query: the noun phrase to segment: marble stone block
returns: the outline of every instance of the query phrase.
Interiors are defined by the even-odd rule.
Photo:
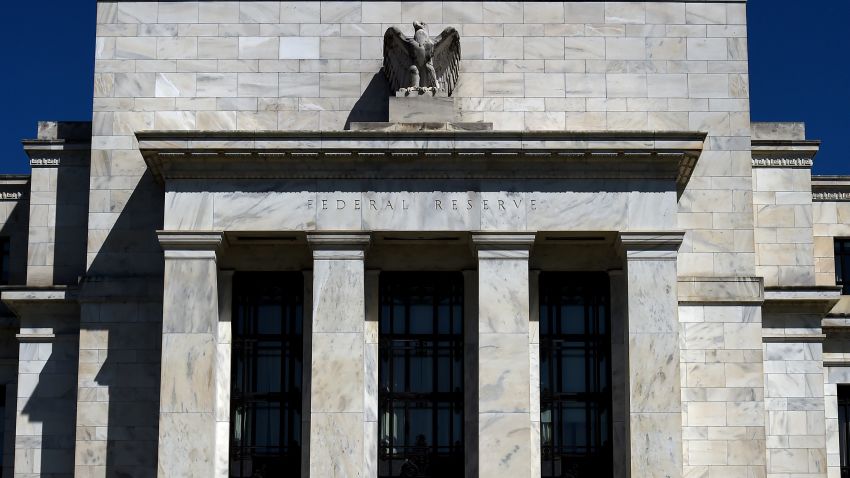
[[[453,98],[436,96],[428,94],[407,96],[391,96],[389,99],[389,121],[401,123],[419,123],[428,122],[443,123],[455,121],[455,108]]]
[[[532,425],[527,413],[481,413],[479,417],[478,429],[479,437],[479,477],[512,477],[529,476],[531,468],[532,447],[531,429]]]

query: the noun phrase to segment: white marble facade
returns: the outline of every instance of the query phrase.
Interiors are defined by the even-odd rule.
[[[304,278],[304,356],[300,461],[302,476],[375,478],[379,460],[379,284],[382,271],[456,271],[464,273],[464,477],[541,477],[539,274],[552,271],[605,272],[610,282],[614,477],[839,478],[838,390],[850,381],[850,299],[837,289],[834,238],[850,238],[850,178],[811,175],[819,143],[806,138],[802,123],[750,123],[745,0],[640,2],[307,2],[216,1],[98,1],[92,123],[40,122],[37,138],[23,142],[34,171],[0,179],[0,238],[9,238],[8,285],[0,286],[0,385],[6,385],[2,477],[229,477],[233,330],[231,317],[234,274],[245,271],[298,271]],[[414,20],[428,22],[432,35],[451,25],[460,33],[463,54],[459,84],[437,124],[397,120],[381,70],[383,33],[391,25],[409,33]]]

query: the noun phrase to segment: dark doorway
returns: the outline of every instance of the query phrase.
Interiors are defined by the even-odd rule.
[[[611,363],[611,348],[608,276],[604,273],[578,273],[544,272],[540,274],[540,358],[542,477],[596,478],[612,476]]]
[[[463,277],[461,273],[411,273],[385,272],[380,275],[379,398],[379,477],[438,477],[457,476],[463,469],[463,408]]]
[[[850,437],[850,385],[837,385],[837,391],[839,438],[840,452],[840,472],[841,478],[850,478],[850,446],[848,446],[848,440]]]
[[[303,277],[301,272],[283,273],[235,273],[234,278],[232,329],[231,448],[230,453],[230,477],[236,478],[281,476],[301,477],[302,356],[303,312]]]

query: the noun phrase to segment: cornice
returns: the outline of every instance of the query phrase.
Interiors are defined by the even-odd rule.
[[[675,180],[681,192],[689,179],[703,146],[706,134],[696,132],[561,132],[539,131],[426,131],[244,132],[154,131],[136,133],[140,149],[148,166],[160,183],[173,179],[499,179],[638,178]]]
[[[811,168],[813,164],[813,159],[819,150],[820,142],[813,140],[752,140],[752,167],[757,168],[773,167],[780,168]]]
[[[805,167],[809,168],[813,166],[813,160],[811,157],[793,156],[777,156],[773,157],[752,157],[752,167],[769,167],[792,168],[796,168]]]
[[[812,176],[812,197],[813,201],[830,202],[841,202],[850,201],[850,176]]]

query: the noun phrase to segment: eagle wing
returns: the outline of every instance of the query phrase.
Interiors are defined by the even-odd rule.
[[[414,44],[413,40],[405,35],[397,27],[389,27],[384,34],[383,67],[384,73],[388,80],[392,91],[394,92],[401,88],[410,87],[409,80],[410,75],[409,69],[413,62],[412,60]]]
[[[458,81],[461,56],[460,36],[456,29],[452,27],[446,27],[439,36],[434,39],[433,56],[433,63],[440,89],[445,89],[450,97]]]

